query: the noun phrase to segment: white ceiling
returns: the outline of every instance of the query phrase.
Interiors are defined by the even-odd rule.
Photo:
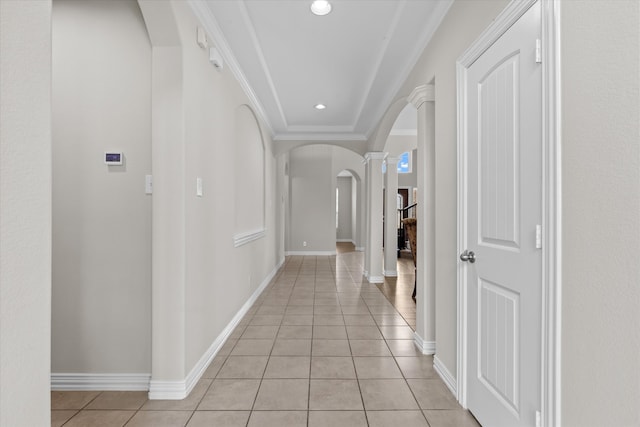
[[[316,140],[333,141],[366,140],[374,129],[450,6],[452,0],[333,0],[333,11],[325,16],[315,16],[310,11],[311,0],[192,0],[191,4],[228,66],[234,72],[277,140]],[[320,102],[328,108],[319,112],[313,107]]]

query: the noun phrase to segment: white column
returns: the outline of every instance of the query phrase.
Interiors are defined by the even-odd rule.
[[[435,354],[436,346],[435,317],[435,182],[435,92],[433,85],[424,85],[415,89],[407,100],[418,109],[417,152],[418,156],[417,165],[418,194],[417,219],[417,270],[416,323],[416,340],[424,354]]]
[[[367,178],[367,204],[366,208],[367,218],[367,245],[365,249],[365,259],[366,277],[369,283],[384,283],[382,260],[382,239],[383,233],[382,190],[383,186],[382,165],[384,157],[384,153],[380,152],[370,152],[365,155]]]
[[[363,210],[361,218],[364,220],[364,233],[362,234],[362,238],[364,246],[364,253],[365,251],[364,262],[363,275],[366,280],[369,276],[370,266],[370,259],[368,255],[370,251],[369,243],[370,239],[369,237],[370,221],[370,212],[368,208],[369,204],[370,171],[366,157],[364,161],[365,165],[365,175],[363,184],[364,192],[362,200],[363,204]]]
[[[384,276],[391,277],[397,277],[397,204],[398,178],[397,165],[400,157],[391,156],[387,156],[385,160],[386,162],[386,171],[384,180],[386,192],[385,209],[384,216],[385,220],[384,225],[384,235],[385,239],[384,246]]]

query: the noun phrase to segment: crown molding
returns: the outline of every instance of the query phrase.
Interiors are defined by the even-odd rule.
[[[247,97],[272,137],[275,135],[273,126],[261,103],[249,83],[239,65],[215,18],[206,4],[206,2],[194,0],[188,0],[189,5],[197,18],[211,37],[213,44],[218,50]]]

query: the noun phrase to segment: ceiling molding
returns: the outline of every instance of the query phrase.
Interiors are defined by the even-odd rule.
[[[373,123],[365,133],[369,138],[375,130],[379,122],[384,115],[388,107],[396,96],[398,92],[413,70],[435,32],[439,27],[447,13],[453,4],[455,0],[445,0],[438,3],[425,26],[428,31],[424,32],[419,43],[417,43],[410,60],[404,70],[398,74],[396,79],[392,81],[388,84],[389,89],[387,94],[379,105],[377,110],[373,115]]]
[[[368,98],[369,98],[374,82],[378,78],[381,65],[388,51],[389,44],[397,30],[400,17],[406,5],[406,0],[402,0],[398,2],[398,5],[392,21],[385,35],[384,43],[379,55],[376,60],[375,67],[374,65],[375,72],[371,74],[371,78],[367,84],[367,88],[364,93],[358,108],[357,117],[354,123],[355,124],[359,123],[362,119],[362,115]]]
[[[255,26],[250,16],[245,3],[245,0],[242,0],[237,2],[240,12],[248,30],[252,44],[258,55],[259,62],[269,86],[271,92],[278,110],[282,122],[286,129],[288,126],[287,120],[278,95],[278,93],[273,82],[272,76],[263,53],[262,47],[255,31]]]
[[[275,135],[274,129],[261,103],[247,80],[217,22],[211,11],[204,1],[192,0],[187,0],[194,13],[210,36],[214,44],[219,51],[224,60],[245,93],[256,112],[272,137]]]

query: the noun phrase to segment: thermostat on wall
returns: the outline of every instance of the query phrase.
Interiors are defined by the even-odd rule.
[[[123,163],[123,156],[122,152],[105,152],[104,159],[105,164],[110,165],[122,165]]]

